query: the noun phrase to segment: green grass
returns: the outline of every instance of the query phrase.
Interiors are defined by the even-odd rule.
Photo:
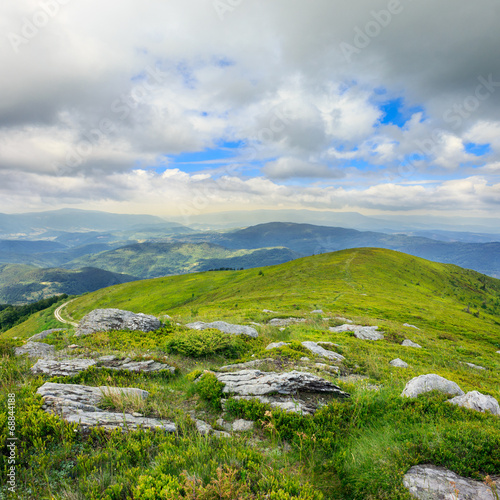
[[[109,400],[102,404],[118,411],[139,411],[147,416],[174,419],[181,431],[173,437],[156,432],[113,433],[109,436],[97,431],[85,439],[69,425],[43,412],[36,390],[46,379],[32,377],[27,360],[12,358],[9,347],[12,337],[26,338],[51,325],[52,307],[2,335],[0,406],[5,407],[8,393],[16,393],[20,434],[20,482],[26,498],[86,499],[195,498],[188,492],[197,487],[197,498],[290,499],[410,499],[402,484],[402,476],[412,465],[431,462],[477,480],[500,473],[500,418],[447,404],[445,395],[430,393],[413,400],[399,397],[407,381],[420,374],[436,373],[458,383],[464,391],[477,390],[500,400],[500,290],[500,281],[454,266],[434,263],[392,251],[373,249],[357,249],[305,258],[273,267],[234,272],[201,273],[129,283],[81,296],[67,306],[67,313],[77,320],[94,308],[113,307],[157,315],[169,314],[174,318],[156,333],[106,332],[75,338],[70,328],[45,340],[60,349],[75,342],[81,347],[74,352],[87,358],[111,354],[166,361],[177,369],[175,375],[151,375],[92,369],[71,378],[51,379],[58,382],[145,388],[152,395],[144,402]],[[302,369],[321,375],[351,394],[350,399],[330,402],[311,417],[283,413],[260,403],[229,400],[224,419],[249,418],[256,421],[255,431],[227,440],[197,435],[189,411],[216,427],[220,412],[220,387],[208,372],[222,365],[263,357],[276,357],[286,369]],[[241,324],[258,323],[259,339],[223,336],[212,330],[202,332],[187,330],[182,325],[192,320],[223,320]],[[315,368],[313,363],[325,361],[305,352],[300,342],[306,340],[334,342],[334,349],[346,357],[338,376]],[[376,342],[358,340],[351,333],[332,333],[327,328],[338,324],[337,314],[365,325],[379,325],[387,338]],[[271,317],[304,317],[306,322],[288,325],[284,330],[266,324]],[[286,348],[266,352],[265,345],[279,340],[292,343]],[[398,357],[410,364],[408,369],[393,368],[388,361]],[[407,337],[424,348],[409,348],[399,345]],[[5,437],[5,420],[0,412],[0,438]],[[466,361],[483,366],[487,371],[467,367]],[[300,360],[304,354],[312,360],[304,365]],[[313,309],[322,309],[324,314],[309,314]],[[419,329],[404,327],[404,322],[416,325]],[[278,311],[264,314],[263,309]]]

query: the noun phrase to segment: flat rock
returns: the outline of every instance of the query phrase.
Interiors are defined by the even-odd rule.
[[[63,376],[72,376],[86,370],[92,366],[96,365],[96,361],[89,359],[80,359],[77,358],[73,359],[62,360],[50,359],[39,359],[35,365],[31,367],[31,372],[36,375]]]
[[[465,394],[456,383],[448,380],[436,374],[428,374],[426,375],[421,375],[410,380],[406,385],[401,395],[404,396],[414,398],[421,394],[435,390],[447,394],[462,396]]]
[[[221,367],[216,370],[219,372],[224,372],[238,370],[242,370],[257,367],[255,366],[260,366],[267,363],[274,363],[275,360],[272,358],[266,358],[262,359],[254,360],[248,362],[242,363],[238,363],[231,365],[226,365]]]
[[[112,309],[97,309],[92,311],[81,320],[76,330],[76,336],[86,335],[101,331],[122,330],[128,330],[148,332],[161,328],[161,322],[154,316],[141,313],[135,313],[128,311],[110,308]]]
[[[399,358],[397,358],[389,362],[391,366],[403,368],[408,368],[409,365],[405,362]]]
[[[484,413],[488,411],[495,415],[500,415],[500,407],[498,402],[493,396],[485,395],[477,391],[471,391],[464,395],[455,397],[446,402]]]
[[[261,312],[268,313],[278,314],[278,312],[276,311],[271,310],[267,309],[263,309],[263,311]]]
[[[486,368],[482,366],[467,362],[465,364],[470,367],[479,370],[486,370]]]
[[[201,420],[195,419],[195,424],[198,432],[202,435],[209,435],[213,430],[212,426],[209,424]]]
[[[406,323],[402,325],[405,327],[412,328],[419,330],[420,329],[416,326],[411,324]]]
[[[175,368],[163,363],[157,362],[153,360],[139,361],[132,361],[127,358],[125,360],[115,359],[104,361],[100,357],[99,362],[99,368],[106,368],[118,370],[124,370],[132,372],[145,372],[149,373],[154,372],[161,372],[168,371],[173,374],[175,372]]]
[[[301,343],[306,349],[319,356],[324,357],[333,361],[344,361],[345,357],[333,351],[327,350],[320,346],[315,342],[309,341],[305,341]]]
[[[265,349],[268,350],[279,348],[290,345],[289,343],[283,342],[275,342],[277,343],[272,343],[268,345]]]
[[[306,321],[305,319],[301,318],[289,317],[291,318],[276,318],[272,319],[267,323],[268,325],[273,326],[285,327],[291,324],[301,323]]]
[[[146,398],[149,392],[136,388],[96,387],[68,384],[46,383],[36,391],[44,398],[44,410],[50,413],[58,415],[69,423],[78,423],[83,430],[98,426],[111,430],[119,428],[125,430],[134,430],[138,428],[156,428],[163,429],[169,432],[176,432],[176,426],[172,422],[151,418],[139,417],[126,413],[105,411],[97,407],[105,396],[123,395],[127,397]]]
[[[185,326],[191,329],[202,330],[211,328],[216,329],[225,333],[236,335],[246,335],[254,338],[258,338],[258,333],[256,329],[249,326],[232,324],[222,321],[216,321],[209,323],[199,322],[195,322],[187,324]]]
[[[335,327],[330,327],[329,330],[334,333],[353,332],[356,338],[363,340],[368,340],[375,341],[384,339],[383,332],[377,332],[379,326],[366,326],[350,324],[345,324]]]
[[[31,358],[49,358],[53,356],[55,352],[54,346],[45,343],[28,341],[27,343],[20,347],[15,348],[15,355],[18,356],[27,355]]]
[[[403,483],[413,497],[423,500],[494,500],[495,498],[490,488],[483,483],[459,476],[459,475],[442,467],[426,464],[414,466],[403,476]],[[457,496],[456,491],[459,492]]]
[[[420,348],[422,347],[418,344],[408,339],[405,339],[402,343],[401,345],[404,346],[409,347]]]
[[[254,428],[254,422],[249,420],[242,419],[238,419],[233,422],[232,426],[232,430],[235,432],[243,432],[252,431]]]
[[[323,310],[319,309],[311,311],[311,314],[324,314]]]
[[[31,341],[37,341],[45,339],[47,337],[53,333],[66,330],[63,328],[59,328],[61,329],[52,329],[46,330],[34,335],[27,340]]]

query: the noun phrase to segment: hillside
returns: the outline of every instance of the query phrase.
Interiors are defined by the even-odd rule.
[[[148,278],[221,268],[248,268],[281,263],[297,258],[299,254],[284,248],[269,248],[250,250],[229,250],[218,245],[207,243],[166,243],[146,242],[122,247],[117,249],[83,257],[74,260],[64,266],[70,268],[86,266],[96,267],[114,272],[122,272],[143,278]]]
[[[412,499],[403,481],[416,464],[431,464],[448,469],[486,489],[500,476],[500,416],[447,403],[450,397],[441,390],[408,397],[401,393],[416,376],[436,374],[467,393],[476,391],[500,401],[500,297],[500,281],[456,266],[436,263],[391,250],[362,248],[301,258],[284,264],[239,271],[203,272],[121,284],[77,297],[61,311],[63,317],[76,322],[98,308],[116,308],[160,317],[165,326],[144,332],[95,328],[95,333],[77,337],[72,326],[60,324],[67,330],[52,333],[40,341],[59,350],[59,355],[81,367],[73,374],[30,373],[34,361],[13,356],[10,347],[54,325],[53,306],[0,335],[0,366],[6,375],[0,382],[0,404],[7,404],[9,394],[16,394],[16,418],[23,423],[15,428],[20,441],[17,480],[28,493],[20,498],[172,500],[183,498],[262,500],[321,500]],[[149,398],[108,395],[99,403],[98,416],[112,411],[122,423],[144,418],[168,421],[163,430],[123,430],[88,429],[47,413],[37,392],[48,383],[70,385],[75,396],[78,384],[148,390]],[[199,322],[223,321],[254,330],[257,336],[229,335],[215,328],[195,330],[184,325]],[[229,397],[237,390],[249,390],[257,377],[267,381],[252,394],[265,394],[261,400]],[[308,388],[276,393],[267,390],[285,379],[291,384],[312,381]],[[172,368],[174,372],[133,372],[115,368],[129,364]],[[370,340],[353,332],[359,328],[375,332],[380,340]],[[0,446],[4,446],[8,421],[0,418]],[[89,407],[79,417],[94,418]],[[389,364],[398,359],[409,366]],[[0,468],[6,465],[0,454]]]
[[[58,269],[58,268],[41,269],[31,266],[11,264],[0,265],[0,303],[19,304],[36,301],[48,297],[61,294],[78,295],[106,287],[131,281],[138,278],[124,274],[111,272],[99,269],[88,267],[75,270]]]

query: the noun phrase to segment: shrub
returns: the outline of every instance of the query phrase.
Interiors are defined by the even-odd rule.
[[[202,399],[206,400],[213,408],[217,409],[221,409],[221,399],[222,397],[224,384],[218,381],[214,373],[209,372],[205,372],[196,382],[196,390]]]

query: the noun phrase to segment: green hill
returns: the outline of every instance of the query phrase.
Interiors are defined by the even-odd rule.
[[[177,368],[174,376],[90,369],[72,377],[33,376],[28,369],[33,363],[12,356],[10,347],[54,324],[52,308],[35,314],[25,322],[0,335],[2,378],[0,382],[0,404],[7,405],[9,394],[16,394],[16,433],[20,436],[18,478],[29,498],[87,499],[128,499],[195,498],[237,500],[341,500],[412,499],[403,484],[403,476],[413,465],[431,463],[479,481],[488,481],[500,472],[500,417],[448,404],[449,396],[434,391],[413,399],[400,396],[407,382],[422,374],[437,374],[458,384],[464,392],[476,391],[500,399],[500,281],[453,265],[435,263],[390,250],[363,248],[301,258],[284,264],[237,271],[205,272],[130,282],[82,295],[66,305],[62,316],[76,321],[96,308],[117,308],[160,316],[166,326],[153,332],[113,331],[75,337],[71,326],[43,340],[82,358],[98,359],[104,355],[163,361]],[[109,432],[94,430],[88,436],[75,432],[74,426],[44,412],[41,398],[34,393],[47,380],[58,383],[141,388],[151,393],[147,400],[105,399],[103,409],[173,420],[179,426],[176,435],[161,431]],[[332,382],[351,395],[345,400],[320,400],[321,407],[313,416],[285,412],[261,402],[230,399],[221,407],[221,386],[214,374],[224,365],[263,359],[269,360],[258,368],[263,371],[306,371]],[[256,327],[259,338],[230,337],[215,330],[193,331],[182,326],[189,322],[217,320]],[[253,430],[223,438],[198,434],[193,417],[209,423],[221,432],[224,424],[242,418],[256,422]],[[347,321],[366,326],[380,326],[385,338],[377,341],[361,340],[348,331],[336,332],[329,329]],[[329,348],[346,358],[333,371],[328,360],[305,350],[302,341],[331,342]],[[0,413],[0,447],[6,452],[7,420]],[[283,326],[269,323],[272,318],[303,320]],[[407,363],[408,368],[396,368],[388,363],[398,357]],[[289,346],[266,351],[270,342],[287,342]],[[419,344],[421,348],[400,345],[405,338]],[[0,468],[7,466],[0,454]]]

